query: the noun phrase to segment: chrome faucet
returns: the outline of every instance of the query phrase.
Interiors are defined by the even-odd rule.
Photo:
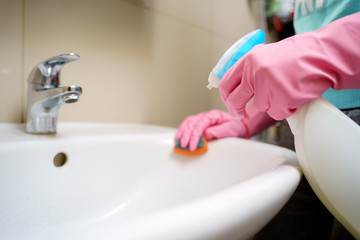
[[[59,76],[62,66],[67,63],[79,59],[78,55],[73,53],[69,53],[46,60],[33,68],[28,78],[28,90],[26,116],[26,132],[31,133],[36,133],[49,134],[56,133],[58,111],[61,105],[65,103],[72,103],[78,101],[82,92],[82,88],[77,86],[69,86],[59,87],[60,81]]]

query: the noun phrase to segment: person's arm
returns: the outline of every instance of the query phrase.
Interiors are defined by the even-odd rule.
[[[254,98],[253,104],[259,111],[266,112],[273,118],[278,120],[286,118],[293,114],[296,110],[312,100],[320,97],[327,89],[332,88],[336,90],[345,89],[360,89],[360,12],[339,19],[316,31],[300,34],[272,44],[264,44],[256,46],[229,69],[222,78],[219,86],[221,96],[230,113],[242,117],[245,112],[245,106],[250,99]]]
[[[258,134],[265,130],[269,127],[275,124],[277,121],[270,117],[266,112],[262,112],[250,105],[250,106],[246,108],[246,112],[245,116],[242,120],[243,123],[245,128],[247,129],[244,138],[249,138]]]
[[[267,113],[261,112],[256,109],[249,109],[244,119],[238,119],[226,113],[219,110],[212,110],[208,112],[199,113],[199,114],[187,117],[182,123],[179,128],[176,135],[176,140],[180,140],[180,144],[182,148],[189,147],[189,151],[195,151],[198,145],[200,137],[203,136],[208,140],[217,139],[228,137],[234,137],[249,138],[261,132],[270,126],[276,123],[275,119],[270,118]]]

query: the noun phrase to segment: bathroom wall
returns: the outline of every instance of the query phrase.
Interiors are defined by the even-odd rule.
[[[220,100],[217,90],[208,91],[206,87],[208,74],[224,51],[238,38],[256,28],[258,24],[250,10],[249,1],[239,0],[79,0],[0,0],[0,81],[1,87],[0,122],[21,122],[26,98],[26,80],[31,69],[41,61],[60,54],[72,52],[80,54],[80,60],[66,65],[61,72],[61,85],[80,85],[83,89],[83,94],[79,102],[61,107],[59,121],[124,122],[133,122],[176,126],[188,115],[215,108],[224,108]]]
[[[22,31],[23,27],[23,5],[22,0],[0,0],[0,122],[20,122],[22,117],[23,85],[22,65],[23,61],[22,57],[23,51],[22,47],[23,39]]]

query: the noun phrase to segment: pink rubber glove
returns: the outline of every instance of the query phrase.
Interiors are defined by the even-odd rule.
[[[276,122],[276,121],[270,118],[267,114],[251,108],[247,113],[246,117],[242,119],[237,119],[226,113],[219,110],[213,110],[188,117],[183,121],[178,130],[175,139],[180,141],[180,145],[182,148],[189,147],[189,151],[195,151],[198,145],[199,140],[202,135],[208,140],[230,137],[237,137],[248,138],[260,132]]]
[[[360,88],[360,13],[356,13],[333,22],[314,32],[300,34],[276,43],[256,46],[229,69],[220,81],[220,94],[230,113],[240,117],[244,116],[246,103],[254,97],[253,106],[259,110],[267,113],[273,118],[278,120],[286,118],[293,114],[296,110],[311,100],[318,98],[330,87],[336,90]]]

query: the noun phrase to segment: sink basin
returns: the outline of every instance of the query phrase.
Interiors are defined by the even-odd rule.
[[[209,142],[209,151],[200,156],[192,157],[179,155],[173,152],[175,129],[171,128],[137,124],[59,123],[57,135],[32,135],[24,133],[24,124],[0,124],[0,191],[2,195],[0,201],[0,235],[2,240],[15,239],[39,240],[58,239],[94,240],[133,239],[249,239],[276,215],[291,196],[298,184],[301,174],[295,153],[289,150],[271,145],[250,140],[231,138]]]

